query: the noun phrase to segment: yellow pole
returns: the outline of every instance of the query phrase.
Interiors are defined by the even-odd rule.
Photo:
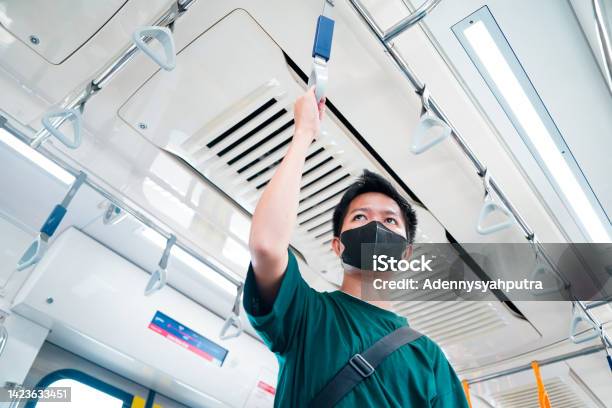
[[[543,383],[540,372],[539,365],[536,361],[532,361],[531,365],[535,375],[538,393],[538,400],[540,408],[551,408],[550,400]]]
[[[468,381],[465,379],[461,381],[463,382],[462,383],[464,391],[469,407],[472,408],[471,400],[470,396],[469,385]]]

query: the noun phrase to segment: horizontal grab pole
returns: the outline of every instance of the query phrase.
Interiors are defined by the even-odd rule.
[[[69,100],[63,107],[70,109],[82,108],[89,98],[103,88],[129,61],[133,59],[139,49],[136,45],[130,44],[121,54],[93,79],[89,83],[86,88],[75,97]],[[177,0],[166,12],[153,23],[154,26],[166,27],[171,25],[197,0]],[[38,149],[48,137],[49,133],[46,129],[42,129],[36,135],[30,143],[31,147]],[[59,120],[53,123],[57,127],[61,126],[64,120]]]
[[[172,233],[168,232],[151,219],[138,210],[134,208],[121,199],[109,192],[103,187],[89,177],[83,182],[106,199],[132,216],[146,226],[157,232],[167,240],[171,237]],[[201,262],[236,286],[242,285],[242,282],[202,256],[189,246],[177,241],[175,245],[196,259]],[[37,150],[37,151],[75,177],[79,174],[79,170],[73,167],[43,147]],[[1,127],[25,143],[29,143],[32,139],[11,125],[4,117],[0,116],[0,123]]]
[[[384,40],[384,33],[375,21],[373,17],[361,3],[359,0],[348,0],[364,21],[374,35],[375,35],[401,71],[411,84],[415,91],[420,92],[423,88],[424,84],[416,75],[412,70],[399,52],[393,45]],[[471,160],[479,174],[484,174],[486,167],[482,164],[468,145],[433,98],[430,98],[430,104],[431,110],[450,126],[452,130],[451,136],[453,137],[467,157]]]
[[[383,36],[383,40],[387,42],[392,40],[399,35],[421,21],[424,18],[442,1],[440,0],[426,0],[424,3],[408,16],[397,23],[384,32]]]
[[[403,57],[394,46],[384,39],[384,33],[375,21],[373,17],[359,0],[348,0],[357,12],[391,57],[397,66],[411,84],[415,91],[420,92],[423,88],[424,84],[411,69]],[[486,173],[487,169],[485,165],[480,161],[441,108],[431,96],[430,98],[430,108],[438,117],[448,124],[451,129],[451,135],[462,151],[473,164],[478,174],[482,176]],[[493,190],[513,216],[523,231],[525,236],[529,239],[534,235],[533,231],[527,224],[518,211],[506,196],[494,179],[490,176],[490,183]]]
[[[544,366],[591,354],[601,351],[605,351],[605,347],[602,345],[595,345],[597,346],[592,346],[557,356],[541,360],[537,360],[539,366]],[[530,370],[532,369],[531,363],[511,368],[494,373],[467,380],[470,385],[487,381]]]
[[[385,39],[385,33],[376,22],[374,18],[359,0],[349,0],[354,9],[381,44],[410,83],[416,92],[421,92],[424,88],[424,84],[411,69],[406,61],[397,49],[389,41]],[[567,285],[567,281],[560,273],[555,264],[548,255],[541,243],[536,240],[534,231],[531,229],[524,219],[492,177],[489,177],[490,184],[492,189],[517,221],[517,223],[523,231],[526,238],[534,243],[553,272]],[[480,176],[484,176],[487,171],[486,166],[480,161],[464,139],[434,99],[430,95],[430,109],[451,128],[451,135],[464,154],[472,163]],[[584,311],[589,320],[595,325],[599,325],[598,320],[584,306],[580,301],[574,299]],[[602,337],[606,343],[612,346],[610,338],[602,331]]]
[[[585,305],[585,308],[588,310],[606,305],[612,303],[612,298],[608,298],[603,300],[595,301],[593,302]]]

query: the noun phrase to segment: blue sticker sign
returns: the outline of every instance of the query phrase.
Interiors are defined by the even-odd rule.
[[[159,311],[157,311],[154,316],[148,327],[150,329],[188,350],[219,366],[222,365],[229,351],[224,348]]]

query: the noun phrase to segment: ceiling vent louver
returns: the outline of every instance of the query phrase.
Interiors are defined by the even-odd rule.
[[[420,302],[402,302],[395,307],[396,312],[410,317],[410,324],[417,329],[430,337],[442,346],[475,337],[501,329],[508,325],[508,322],[500,312],[492,303],[480,301],[447,302],[441,301],[424,301]]]
[[[251,214],[263,190],[287,151],[293,136],[292,103],[304,90],[304,85],[278,46],[244,10],[235,10],[193,41],[177,54],[177,68],[172,72],[153,75],[119,110],[119,116],[137,132],[159,147],[182,159]],[[310,146],[306,157],[301,184],[296,231],[291,241],[293,246],[302,253],[312,270],[324,273],[328,281],[340,285],[343,275],[340,261],[331,249],[332,231],[332,213],[341,195],[365,168],[386,175],[382,164],[376,160],[337,117],[328,110],[320,136]],[[397,310],[445,345],[468,336],[468,331],[478,326],[479,318],[488,325],[495,342],[512,332],[520,331],[526,342],[538,337],[528,322],[513,321],[514,325],[506,326],[507,311],[499,304],[480,302],[480,305],[459,305],[464,318],[446,324],[447,331],[442,327],[428,326],[425,315],[412,316],[422,305],[413,310],[407,303]],[[417,242],[425,236],[444,238],[445,230],[425,209],[415,206],[420,223]],[[483,350],[483,344],[469,344],[455,352],[468,357],[494,352],[494,345]],[[457,312],[450,302],[436,303],[441,315]],[[157,98],[161,91],[165,95],[164,99]]]
[[[168,84],[162,75],[154,75],[119,110],[120,117],[160,147],[179,157],[219,187],[230,197],[249,212],[253,211],[262,192],[289,148],[294,128],[292,104],[305,87],[287,64],[283,52],[244,10],[237,9],[177,54],[177,69],[164,76],[174,78]],[[341,195],[365,168],[381,173],[383,169],[354,142],[332,113],[328,113],[322,125],[321,135],[310,146],[306,157],[300,191],[296,233],[291,244],[305,256],[313,270],[327,273],[327,279],[339,285],[343,277],[340,262],[331,249],[333,209]],[[236,80],[221,89],[214,78],[226,78],[231,67],[242,67]],[[206,89],[219,92],[202,99],[193,94],[193,83],[206,82]],[[162,115],[148,103],[161,89],[167,97],[167,102],[161,103]],[[210,55],[211,50],[219,50],[216,40],[224,43],[223,57]],[[222,61],[223,64],[207,64],[200,61]],[[230,29],[234,35],[224,35]],[[148,124],[143,130],[139,123]]]
[[[545,388],[549,396],[552,407],[559,408],[585,408],[589,406],[583,398],[574,392],[571,386],[565,381],[558,377],[544,379]],[[536,384],[533,385],[518,387],[498,393],[491,394],[491,398],[496,402],[496,406],[500,408],[539,408],[537,389]]]

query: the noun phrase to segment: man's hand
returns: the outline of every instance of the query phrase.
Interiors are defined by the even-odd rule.
[[[317,103],[313,86],[303,95],[296,100],[294,107],[295,131],[295,138],[307,138],[311,142],[320,133],[320,124],[324,116],[325,106],[325,97],[318,103]]]

